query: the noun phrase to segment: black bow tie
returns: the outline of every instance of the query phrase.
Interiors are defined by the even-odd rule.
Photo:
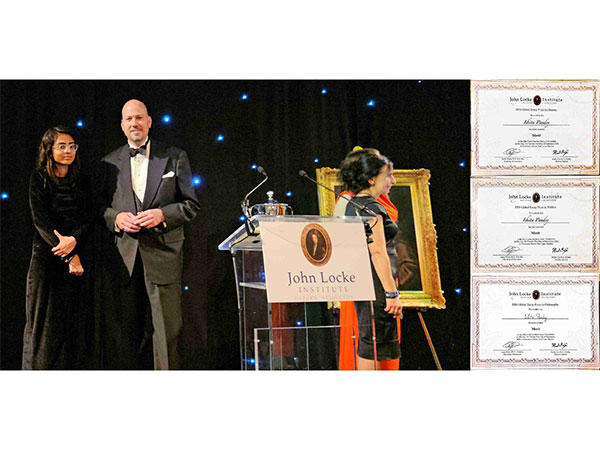
[[[146,144],[145,144],[138,148],[135,148],[129,147],[129,152],[131,157],[135,157],[138,153],[144,155],[146,154]]]

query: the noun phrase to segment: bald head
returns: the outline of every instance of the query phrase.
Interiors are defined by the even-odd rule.
[[[136,99],[131,99],[125,103],[122,109],[122,117],[124,118],[128,112],[133,111],[144,111],[147,116],[148,114],[147,109],[144,103]]]
[[[135,99],[131,99],[125,103],[122,109],[122,115],[121,126],[124,133],[127,137],[130,144],[137,147],[144,143],[148,135],[149,129],[151,128],[152,120],[148,113],[147,109],[144,103]]]

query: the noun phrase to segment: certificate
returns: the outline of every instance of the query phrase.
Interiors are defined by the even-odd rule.
[[[600,84],[596,81],[472,81],[471,86],[471,97],[472,175],[544,174],[599,174],[599,142],[598,138],[599,92]]]
[[[472,368],[588,368],[599,369],[598,346],[598,275],[583,276],[535,277],[472,277],[472,299],[471,362]]]
[[[535,271],[597,272],[599,268],[598,209],[598,177],[581,178],[577,177],[550,178],[546,177],[472,178],[471,183],[471,254],[472,272]]]

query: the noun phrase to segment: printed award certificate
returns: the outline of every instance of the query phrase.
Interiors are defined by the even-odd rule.
[[[550,178],[544,177],[504,177],[500,178],[471,178],[471,250],[472,272],[535,271],[597,272],[599,268],[598,211],[598,177],[581,178],[577,177]]]
[[[472,175],[551,174],[557,175],[576,174],[599,175],[599,148],[598,133],[599,97],[598,93],[600,84],[595,81],[471,81]]]
[[[598,275],[563,276],[559,277],[496,277],[476,276],[472,278],[472,297],[471,364],[473,368],[599,368],[598,348]]]

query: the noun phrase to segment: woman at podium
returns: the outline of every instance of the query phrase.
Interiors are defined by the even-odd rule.
[[[369,222],[373,230],[372,241],[368,245],[371,258],[371,266],[376,297],[373,303],[375,328],[376,349],[373,344],[373,324],[371,318],[371,302],[354,302],[359,325],[359,337],[357,365],[358,370],[382,369],[382,361],[397,360],[400,356],[400,348],[396,317],[402,318],[402,306],[390,263],[390,252],[394,252],[393,240],[398,232],[398,227],[390,217],[386,209],[377,199],[388,194],[395,181],[393,174],[393,165],[386,157],[371,149],[363,149],[352,152],[341,164],[339,178],[353,195],[353,202],[369,209],[376,216]],[[372,216],[369,212],[361,211],[353,204],[345,200],[345,210],[342,214],[336,206],[337,214],[349,216],[357,215]]]

